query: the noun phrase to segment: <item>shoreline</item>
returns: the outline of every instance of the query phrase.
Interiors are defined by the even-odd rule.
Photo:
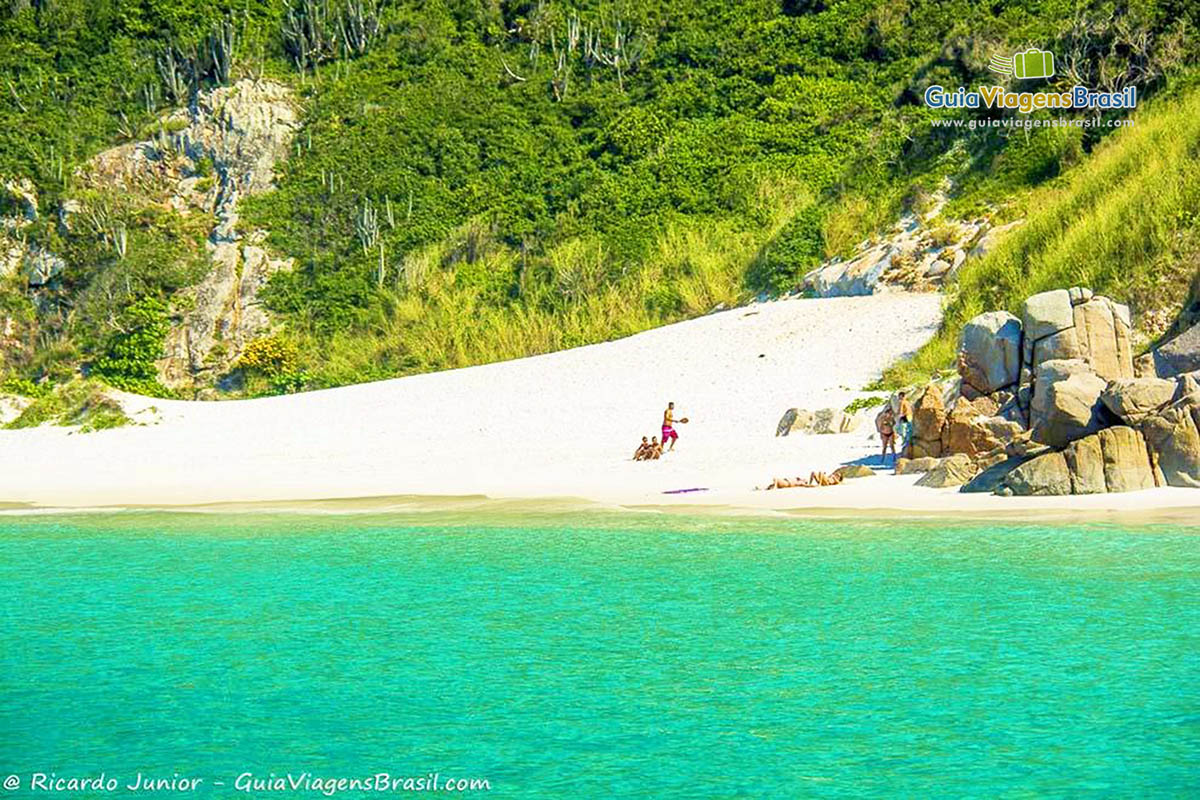
[[[349,511],[489,510],[601,510],[733,515],[918,516],[945,518],[970,514],[1017,518],[1116,514],[1152,516],[1166,509],[1200,509],[1200,490],[1163,488],[1133,493],[1056,497],[1002,497],[912,486],[921,476],[884,474],[869,412],[851,433],[775,435],[778,419],[788,408],[845,408],[890,364],[926,343],[941,322],[941,295],[898,293],[849,298],[773,300],[727,310],[602,344],[506,362],[293,395],[214,402],[160,400],[123,394],[121,404],[139,424],[88,433],[52,426],[0,432],[0,514],[39,514],[97,509]],[[690,418],[674,451],[654,462],[633,462],[630,456],[640,436],[656,433],[667,400],[677,401],[677,416]],[[830,471],[846,463],[870,466],[877,474],[830,487],[754,491],[777,477],[807,476],[813,470]]]
[[[853,480],[864,483],[895,482],[876,505],[858,505],[836,495],[840,487],[746,492],[717,492],[688,495],[686,500],[647,495],[622,499],[559,495],[523,495],[495,496],[484,494],[427,495],[417,494],[251,500],[169,504],[139,503],[71,505],[0,504],[0,517],[17,517],[130,514],[148,513],[247,516],[272,515],[315,516],[349,516],[484,517],[501,522],[508,518],[551,517],[577,515],[621,517],[628,514],[721,519],[901,520],[918,522],[1105,523],[1132,525],[1179,524],[1200,527],[1200,498],[1193,499],[1188,489],[1156,489],[1120,494],[1055,497],[1009,498],[911,486],[910,476],[879,476]],[[893,502],[896,490],[913,493],[907,502]],[[807,502],[795,502],[803,494],[813,495]]]

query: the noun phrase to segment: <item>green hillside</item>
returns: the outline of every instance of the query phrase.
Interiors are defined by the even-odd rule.
[[[81,369],[121,386],[163,394],[153,368],[167,330],[179,320],[179,292],[204,276],[203,231],[153,197],[102,197],[79,184],[76,169],[107,146],[155,136],[165,110],[188,103],[196,92],[250,76],[291,85],[300,100],[303,126],[274,191],[242,202],[243,224],[268,229],[270,246],[297,266],[272,278],[263,295],[279,331],[246,350],[236,393],[295,391],[516,357],[618,337],[760,294],[792,290],[806,271],[923,204],[945,177],[957,188],[950,210],[966,217],[988,207],[1030,220],[1005,249],[967,269],[952,299],[948,331],[895,377],[944,365],[956,324],[978,309],[1009,305],[1031,288],[1083,281],[1124,298],[1166,302],[1182,280],[1195,217],[1196,93],[1188,91],[1200,6],[1180,0],[1121,3],[1038,0],[988,4],[951,0],[541,2],[320,0],[196,2],[192,0],[14,0],[0,10],[0,175],[34,181],[40,215],[20,235],[67,262],[54,281],[33,288],[18,272],[2,282],[0,309],[11,322],[2,364],[11,388],[67,379]],[[1142,98],[1158,97],[1136,127],[1111,137],[1112,128],[946,128],[932,123],[964,112],[933,112],[920,101],[926,86],[990,83],[989,56],[1031,46],[1052,48],[1072,71],[1051,84],[1138,85]],[[103,223],[64,230],[54,215],[69,200]]]
[[[1032,294],[1061,287],[1086,286],[1130,304],[1146,340],[1167,332],[1179,312],[1200,298],[1200,149],[1200,88],[1184,87],[1175,96],[1163,97],[1135,117],[1135,126],[1122,129],[1100,145],[1091,156],[1056,179],[1011,199],[1008,213],[1027,219],[986,259],[968,262],[951,294],[942,331],[912,361],[896,365],[886,377],[893,386],[911,383],[953,364],[960,326],[976,314],[999,308],[1019,313],[1022,301]]]

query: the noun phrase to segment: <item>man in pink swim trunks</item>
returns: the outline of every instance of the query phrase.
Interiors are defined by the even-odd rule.
[[[673,451],[674,445],[679,436],[673,428],[674,420],[674,402],[669,402],[663,416],[662,431],[662,444],[666,446],[667,440],[671,441],[668,451]],[[687,418],[683,418],[678,421],[683,424],[688,422]]]

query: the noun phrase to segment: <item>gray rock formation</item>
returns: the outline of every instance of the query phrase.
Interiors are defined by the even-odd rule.
[[[832,408],[819,409],[814,411],[793,408],[784,413],[777,425],[776,436],[786,436],[792,433],[825,434],[849,433],[857,429],[862,421],[862,416],[849,414],[841,410]]]
[[[1131,325],[1128,307],[1104,297],[1093,296],[1090,289],[1076,288],[1045,292],[1028,298],[1023,307],[1022,315],[1024,332],[1018,400],[1026,410],[1036,401],[1039,390],[1037,378],[1040,365],[1048,361],[1081,360],[1103,381],[1134,376],[1130,337]]]
[[[964,394],[969,388],[979,395],[988,395],[1017,384],[1021,365],[1022,327],[1021,321],[1005,311],[995,311],[978,315],[965,325],[960,338],[959,372],[963,381]]]
[[[1178,386],[1177,381],[1154,378],[1117,379],[1109,383],[1101,395],[1101,401],[1111,413],[1129,425],[1137,425],[1147,417],[1163,408],[1174,399]]]
[[[1153,356],[1155,371],[1159,377],[1171,377],[1185,373],[1200,370],[1200,323],[1196,323],[1178,336],[1153,351]]]
[[[997,490],[1016,495],[1057,495],[1125,492],[1151,488],[1161,484],[1161,478],[1156,472],[1142,434],[1130,427],[1115,426],[1074,441],[1063,450],[1046,453],[1018,465],[1003,477]]]
[[[1108,383],[1090,369],[1090,365],[1079,359],[1045,361],[1038,365],[1034,392],[1030,413],[1030,421],[1033,438],[1039,442],[1055,447],[1063,447],[1075,440],[1096,432],[1105,425],[1100,398]]]
[[[1177,398],[1160,410],[1144,418],[1137,426],[1144,436],[1157,470],[1166,484],[1174,486],[1200,488],[1200,383],[1191,373],[1180,377],[1177,393]]]
[[[939,460],[937,464],[918,480],[914,485],[931,488],[944,488],[964,485],[970,481],[979,471],[979,466],[968,456],[964,454],[955,454]]]

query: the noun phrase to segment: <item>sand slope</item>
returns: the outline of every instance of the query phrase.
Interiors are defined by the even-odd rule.
[[[1145,509],[1198,505],[1200,493],[1177,489],[1075,498],[1001,498],[911,487],[917,476],[880,475],[829,488],[753,491],[774,476],[796,476],[876,455],[870,423],[851,435],[774,437],[776,423],[787,407],[842,407],[896,358],[915,349],[933,335],[940,318],[940,295],[888,294],[868,297],[772,301],[717,313],[617,341],[524,360],[291,396],[234,402],[200,403],[124,398],[129,411],[155,406],[159,423],[84,434],[56,427],[0,432],[0,502],[27,502],[45,506],[160,505],[417,495],[486,495],[499,498],[578,498],[603,504],[741,508],[903,509],[929,512]],[[656,434],[668,399],[690,420],[675,451],[657,462],[634,463],[629,456],[642,435]],[[708,492],[670,496],[663,491],[697,487]]]
[[[160,411],[160,424],[83,434],[56,428],[0,432],[0,499],[48,504],[188,503],[236,500],[353,497],[386,494],[488,494],[502,496],[574,495],[628,501],[652,497],[667,489],[698,486],[745,491],[775,475],[832,467],[866,447],[867,427],[860,436],[774,438],[774,425],[787,407],[843,406],[890,362],[930,338],[940,318],[940,296],[895,294],[856,298],[773,301],[730,310],[612,342],[528,359],[292,396],[220,403],[129,400],[130,407],[153,405]],[[667,400],[691,419],[674,454],[660,462],[641,464],[627,460],[641,435],[655,435]]]

